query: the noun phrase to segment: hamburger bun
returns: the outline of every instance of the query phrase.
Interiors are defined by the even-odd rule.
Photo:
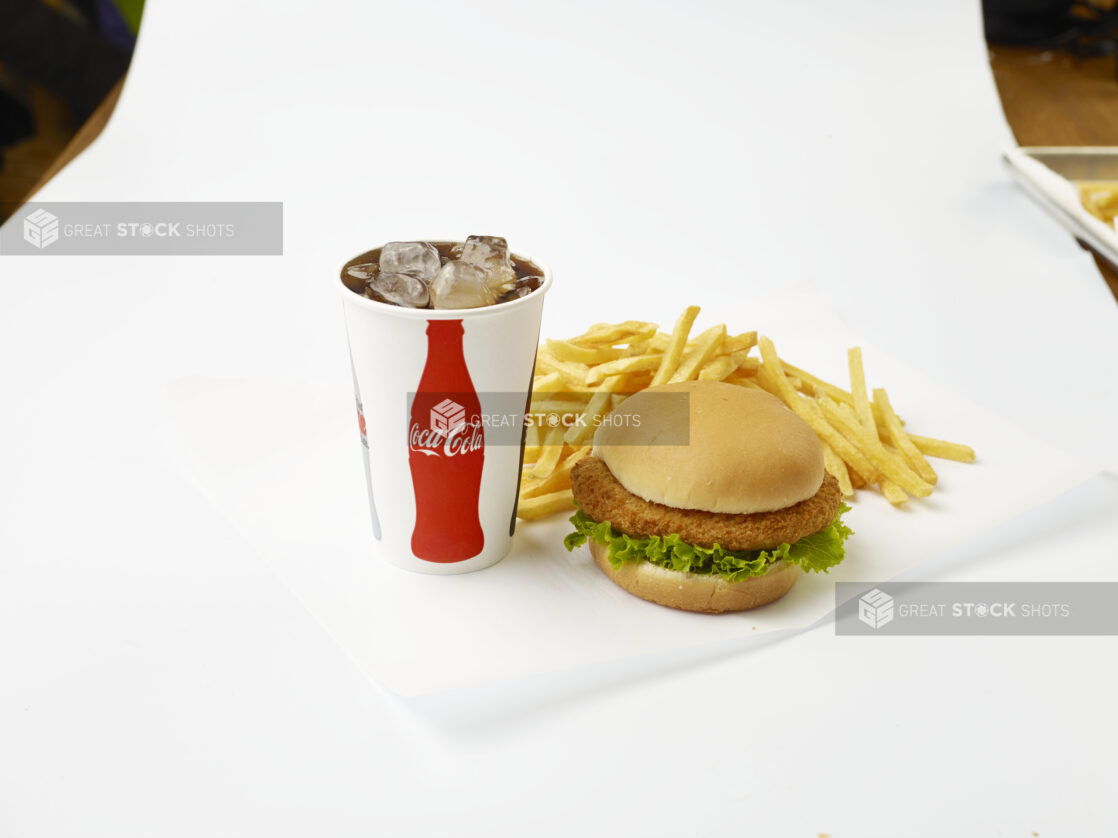
[[[713,614],[749,610],[777,600],[790,590],[801,573],[800,566],[783,561],[776,563],[766,574],[731,583],[717,574],[700,574],[671,570],[646,561],[626,562],[616,571],[608,561],[608,546],[590,540],[589,547],[596,564],[614,583],[637,597],[665,606],[689,611]]]
[[[576,464],[571,473],[573,497],[590,521],[609,522],[611,528],[637,539],[674,536],[689,544],[735,550],[772,550],[782,543],[791,544],[828,526],[842,504],[837,482],[824,471],[822,445],[808,424],[768,392],[719,382],[695,381],[651,387],[628,398],[618,412],[626,420],[600,425],[595,434],[593,455]],[[680,572],[643,559],[625,560],[617,570],[608,562],[609,546],[589,537],[589,548],[596,564],[609,579],[635,596],[667,607],[705,613],[723,613],[753,609],[779,599],[791,589],[802,571],[796,561],[778,560],[760,575],[732,583],[708,566],[708,572]]]
[[[652,387],[632,395],[624,403],[624,414],[639,417],[639,423],[602,424],[594,435],[594,455],[603,461],[624,488],[645,500],[676,508],[721,513],[752,514],[782,509],[815,496],[824,481],[823,449],[810,426],[778,399],[765,391],[712,381],[693,381]],[[689,440],[688,444],[657,444],[660,439]],[[663,396],[670,393],[680,393],[677,398]]]

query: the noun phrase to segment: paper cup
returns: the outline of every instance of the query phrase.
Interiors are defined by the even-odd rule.
[[[432,574],[454,574],[486,568],[501,560],[511,548],[523,452],[525,414],[529,400],[544,297],[553,282],[550,270],[529,254],[516,254],[540,267],[544,280],[538,289],[520,299],[481,308],[453,310],[410,309],[382,303],[356,293],[339,280],[351,357],[376,554],[400,568]]]

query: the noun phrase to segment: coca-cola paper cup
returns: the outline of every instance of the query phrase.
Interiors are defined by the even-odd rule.
[[[350,351],[376,554],[402,569],[435,574],[454,574],[486,568],[501,560],[511,548],[523,451],[525,413],[529,400],[544,297],[553,279],[547,267],[530,255],[514,252],[514,258],[529,260],[544,273],[541,287],[521,298],[480,308],[443,310],[405,308],[367,298],[340,284]]]

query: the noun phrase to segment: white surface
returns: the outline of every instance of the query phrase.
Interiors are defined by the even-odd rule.
[[[3,381],[0,501],[0,836],[425,835],[715,834],[724,831],[786,836],[1114,834],[1114,638],[833,638],[829,626],[680,669],[646,662],[594,672],[520,684],[515,696],[481,691],[402,703],[371,686],[186,478],[167,400],[167,381],[182,377],[348,378],[334,281],[337,264],[369,243],[430,229],[498,232],[549,261],[560,279],[546,304],[544,333],[561,335],[590,318],[640,317],[667,322],[686,300],[715,313],[730,302],[810,282],[866,341],[1055,445],[1116,460],[1118,337],[1114,303],[1086,254],[1004,177],[997,156],[1007,139],[986,63],[977,1],[924,6],[871,3],[748,4],[259,4],[151,2],[137,57],[119,108],[103,137],[43,191],[42,200],[284,200],[285,257],[222,259],[0,257],[0,377]],[[929,578],[1114,579],[1118,485],[1104,476],[920,569]]]
[[[374,541],[361,511],[366,507],[361,468],[356,462],[350,398],[342,388],[307,381],[271,382],[240,380],[188,379],[171,382],[171,403],[191,471],[199,485],[367,674],[398,695],[417,696],[728,642],[742,643],[759,634],[810,626],[833,609],[835,581],[886,581],[952,546],[1065,492],[1099,470],[1097,464],[1065,454],[904,368],[871,347],[864,347],[869,387],[890,385],[892,402],[914,432],[965,440],[981,454],[977,466],[935,460],[941,477],[933,497],[895,510],[878,493],[863,493],[844,521],[856,531],[848,545],[848,559],[828,575],[807,575],[777,603],[754,612],[715,618],[654,607],[625,593],[596,569],[584,548],[569,554],[561,545],[569,517],[518,526],[515,555],[494,569],[462,579],[440,580],[401,573],[387,565],[386,545]],[[785,357],[841,382],[846,348],[862,343],[812,295],[785,295],[777,300],[741,304],[751,321],[729,305],[718,312],[736,332],[763,325]],[[383,527],[409,518],[382,503]],[[410,476],[405,472],[396,483],[407,496]]]

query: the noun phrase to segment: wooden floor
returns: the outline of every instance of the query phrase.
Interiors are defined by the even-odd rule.
[[[1065,54],[1039,50],[997,46],[989,49],[990,63],[1006,117],[1019,145],[1118,145],[1118,78],[1115,74],[1115,57],[1079,59]]]
[[[1025,48],[996,46],[989,49],[990,63],[1008,123],[1020,145],[1093,145],[1118,146],[1118,82],[1114,57],[1078,59],[1062,53]],[[11,148],[7,154],[8,167],[0,175],[0,204],[25,202],[48,180],[95,139],[108,120],[124,82],[122,81],[86,124],[71,137],[52,129],[48,136],[36,138]],[[1095,256],[1100,269],[1114,295],[1118,298],[1118,269]],[[47,104],[48,124],[57,128],[58,117]],[[0,206],[0,223],[5,219]]]

